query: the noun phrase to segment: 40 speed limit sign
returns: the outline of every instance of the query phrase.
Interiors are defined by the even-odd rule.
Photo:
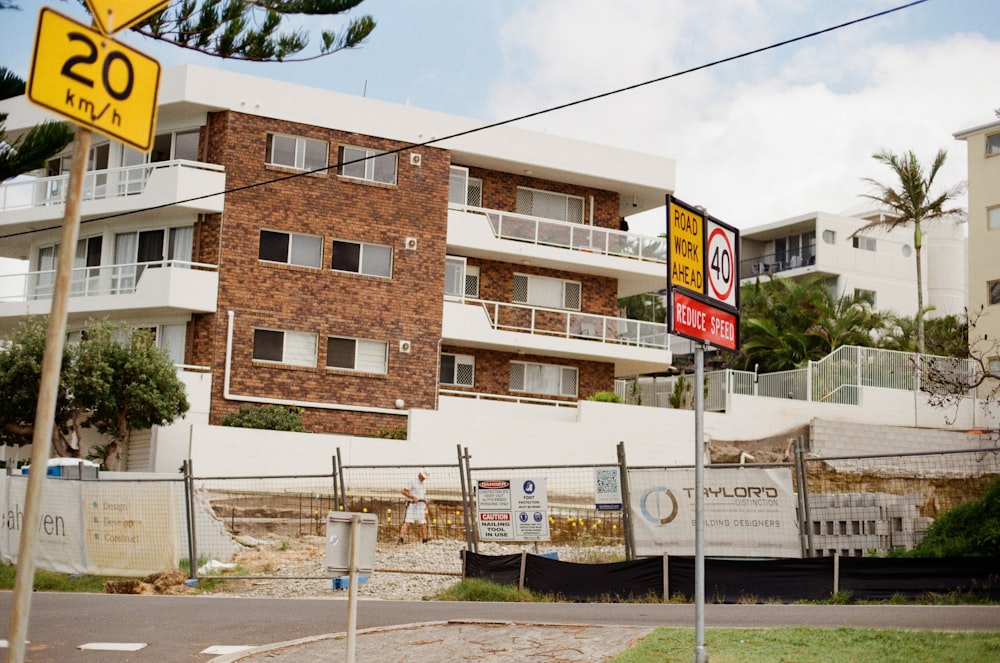
[[[44,6],[40,11],[27,96],[33,102],[72,121],[145,152],[149,152],[153,141],[161,65],[156,60]]]
[[[710,299],[733,307],[737,307],[737,283],[739,278],[736,247],[737,235],[736,231],[721,224],[709,217],[706,221],[706,238],[705,263],[707,287],[705,293]]]

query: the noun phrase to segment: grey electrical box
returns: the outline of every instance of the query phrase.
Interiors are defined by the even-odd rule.
[[[346,573],[350,572],[351,527],[353,518],[358,516],[356,565],[359,572],[368,573],[373,571],[377,537],[378,517],[374,513],[330,512],[327,517],[326,530],[326,565],[329,570],[335,572]]]

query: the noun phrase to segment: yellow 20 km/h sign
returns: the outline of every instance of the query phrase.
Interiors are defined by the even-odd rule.
[[[39,18],[27,95],[31,101],[70,120],[145,152],[151,149],[155,124],[160,73],[160,65],[156,60],[47,8],[42,8]]]

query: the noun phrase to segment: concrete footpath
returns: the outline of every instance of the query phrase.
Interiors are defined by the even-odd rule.
[[[560,662],[602,662],[620,653],[654,630],[649,626],[606,626],[571,624],[539,624],[451,620],[443,622],[419,623],[361,630],[356,631],[355,660],[359,663],[445,663],[496,659],[516,661],[537,660]],[[307,663],[342,660],[346,657],[346,633],[336,633],[262,646],[212,659],[212,663]]]

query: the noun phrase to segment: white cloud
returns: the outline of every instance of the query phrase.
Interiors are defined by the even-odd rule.
[[[744,228],[816,210],[837,212],[856,205],[867,190],[861,178],[889,179],[888,170],[870,158],[877,149],[910,150],[928,162],[939,148],[948,149],[950,159],[938,179],[944,186],[964,180],[966,167],[965,143],[953,140],[952,133],[992,119],[992,109],[1000,103],[983,76],[1000,64],[1000,43],[976,34],[951,34],[909,43],[879,39],[877,25],[867,24],[527,121],[524,126],[671,157],[677,160],[677,196],[703,206],[719,218]],[[833,10],[801,16],[790,2],[618,2],[537,2],[513,15],[501,29],[508,58],[492,89],[491,107],[495,117],[509,117],[647,80],[879,10],[862,1],[855,11],[836,17]],[[661,228],[659,217],[646,218],[637,227]],[[881,20],[898,24],[906,20],[901,13]]]

